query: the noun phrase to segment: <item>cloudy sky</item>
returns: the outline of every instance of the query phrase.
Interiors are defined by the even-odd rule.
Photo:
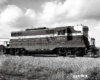
[[[41,27],[43,26],[50,27],[62,26],[75,25],[79,24],[78,25],[82,24],[88,26],[89,28],[89,36],[92,37],[96,38],[96,45],[99,46],[100,46],[100,36],[99,38],[100,30],[100,0],[0,0],[0,37],[7,38],[11,37],[10,36],[10,32],[12,31],[21,30],[28,28]]]

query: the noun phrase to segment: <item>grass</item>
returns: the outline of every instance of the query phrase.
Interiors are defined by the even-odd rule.
[[[100,72],[100,58],[87,58],[83,57],[79,58],[79,57],[74,58],[64,57],[37,57],[27,56],[29,57],[25,56],[0,56],[0,76],[3,76],[1,77],[0,78],[0,80],[100,80],[100,76],[99,78]],[[87,78],[80,76],[82,74],[89,76]],[[75,76],[77,77],[72,77]]]

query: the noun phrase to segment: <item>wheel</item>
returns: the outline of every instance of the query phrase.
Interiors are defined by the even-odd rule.
[[[76,56],[76,54],[75,49],[73,49],[72,48],[71,53],[75,58]]]
[[[64,57],[68,55],[67,50],[66,48],[63,48],[62,53],[63,51],[63,55]]]
[[[56,56],[60,56],[61,52],[60,53],[60,49],[54,49],[52,52],[52,53],[58,55]]]
[[[82,56],[86,55],[88,53],[86,49],[84,48],[81,52],[83,53]]]
[[[20,54],[19,49],[16,49],[15,55],[19,55]]]
[[[56,50],[57,55],[62,56],[66,56],[66,50],[64,48],[60,48]]]
[[[14,53],[15,53],[13,49],[10,49],[9,52],[9,54],[14,55]]]
[[[23,56],[24,54],[24,50],[23,49],[19,49],[19,56]]]
[[[21,50],[21,54],[24,55],[26,55],[26,50],[22,49],[24,50]]]

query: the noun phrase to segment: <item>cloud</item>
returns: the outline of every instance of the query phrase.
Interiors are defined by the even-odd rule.
[[[10,25],[14,23],[15,23],[17,19],[21,17],[23,13],[21,9],[14,5],[7,5],[5,9],[1,11],[3,12],[0,13],[0,37],[6,37],[4,38],[9,37],[10,37],[11,30],[12,32],[14,30],[14,26]],[[17,30],[17,29],[16,28],[16,30]]]
[[[85,1],[87,0],[85,0],[84,5],[83,7],[82,5],[82,8],[81,15],[83,11],[83,18],[90,19],[100,20],[100,8],[99,10],[100,7],[99,2],[100,4],[100,0],[94,0],[96,1],[92,0]]]
[[[24,11],[21,11],[23,10],[18,7],[14,5],[8,5],[5,10],[2,11],[0,15],[0,24],[7,24],[12,27],[15,28],[25,28],[30,26],[31,24],[32,26],[35,21],[36,23],[36,14],[34,10],[30,9],[26,9],[25,13]]]
[[[95,28],[96,30],[100,30],[100,21],[97,26]]]
[[[35,19],[36,18],[36,14],[34,10],[30,9],[27,9],[25,13],[25,15],[32,19]]]
[[[5,3],[9,0],[0,0],[0,5]]]
[[[0,0],[0,12],[2,12],[2,11],[6,6],[9,0]]]
[[[72,21],[76,21],[77,20],[78,21],[80,16],[79,16],[82,4],[82,1],[81,0],[73,0],[75,1],[71,0],[67,0],[63,3],[58,1],[58,2],[53,1],[55,2],[47,2],[42,5],[43,11],[43,12],[39,14],[38,20],[38,24],[42,25],[43,26],[48,26],[46,25],[51,26],[59,26],[65,24],[66,26],[66,21],[68,25],[71,21],[72,24]],[[74,2],[76,1],[76,3]]]
[[[28,27],[32,25],[37,26],[58,26],[72,24],[76,24],[83,21],[84,22],[86,20],[99,20],[100,16],[100,12],[99,7],[100,7],[99,3],[100,1],[98,0],[87,0],[89,1],[85,0],[66,0],[66,1],[62,3],[63,2],[58,1],[48,2],[44,2],[46,3],[42,4],[43,11],[38,13],[34,13],[36,12],[32,9],[26,9],[26,11],[24,12],[18,7],[14,5],[8,5],[6,9],[3,11],[2,12],[0,15],[1,16],[0,21],[2,23],[7,23],[13,26],[14,27],[19,28],[21,28],[19,27],[24,28]],[[95,7],[93,6],[94,4],[95,6]]]
[[[16,28],[20,28],[24,29],[30,27],[31,27],[36,24],[37,20],[37,16],[34,10],[30,9],[28,9],[24,12],[26,13],[23,13],[23,15],[17,19],[15,23],[11,24]]]
[[[22,16],[23,13],[21,9],[14,5],[8,5],[6,9],[5,10],[1,12],[0,17],[0,23],[4,24],[8,24],[14,22],[21,16]]]
[[[99,9],[100,7],[99,2],[100,4],[100,0],[67,0],[63,3],[59,2],[60,1],[56,2],[55,1],[53,2],[47,2],[42,5],[43,11],[40,15],[39,19],[37,19],[41,21],[39,21],[42,25],[43,23],[47,24],[58,23],[60,24],[64,22],[68,22],[68,23],[72,22],[76,22],[84,20],[100,20],[100,9]]]

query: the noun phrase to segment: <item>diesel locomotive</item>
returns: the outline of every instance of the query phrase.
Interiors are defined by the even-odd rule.
[[[48,28],[44,27],[31,29],[27,29],[23,31],[21,31],[11,32],[11,37],[9,43],[4,50],[4,54],[19,55],[31,55],[36,53],[34,52],[46,52],[44,51],[48,52],[51,51],[53,55],[54,54],[61,56],[75,55],[78,56],[84,56],[89,54],[90,55],[96,55],[98,50],[95,46],[95,39],[93,38],[92,37],[90,42],[89,39],[89,37],[88,32],[89,30],[88,26],[85,26],[81,25],[79,26],[64,26],[52,28]]]

